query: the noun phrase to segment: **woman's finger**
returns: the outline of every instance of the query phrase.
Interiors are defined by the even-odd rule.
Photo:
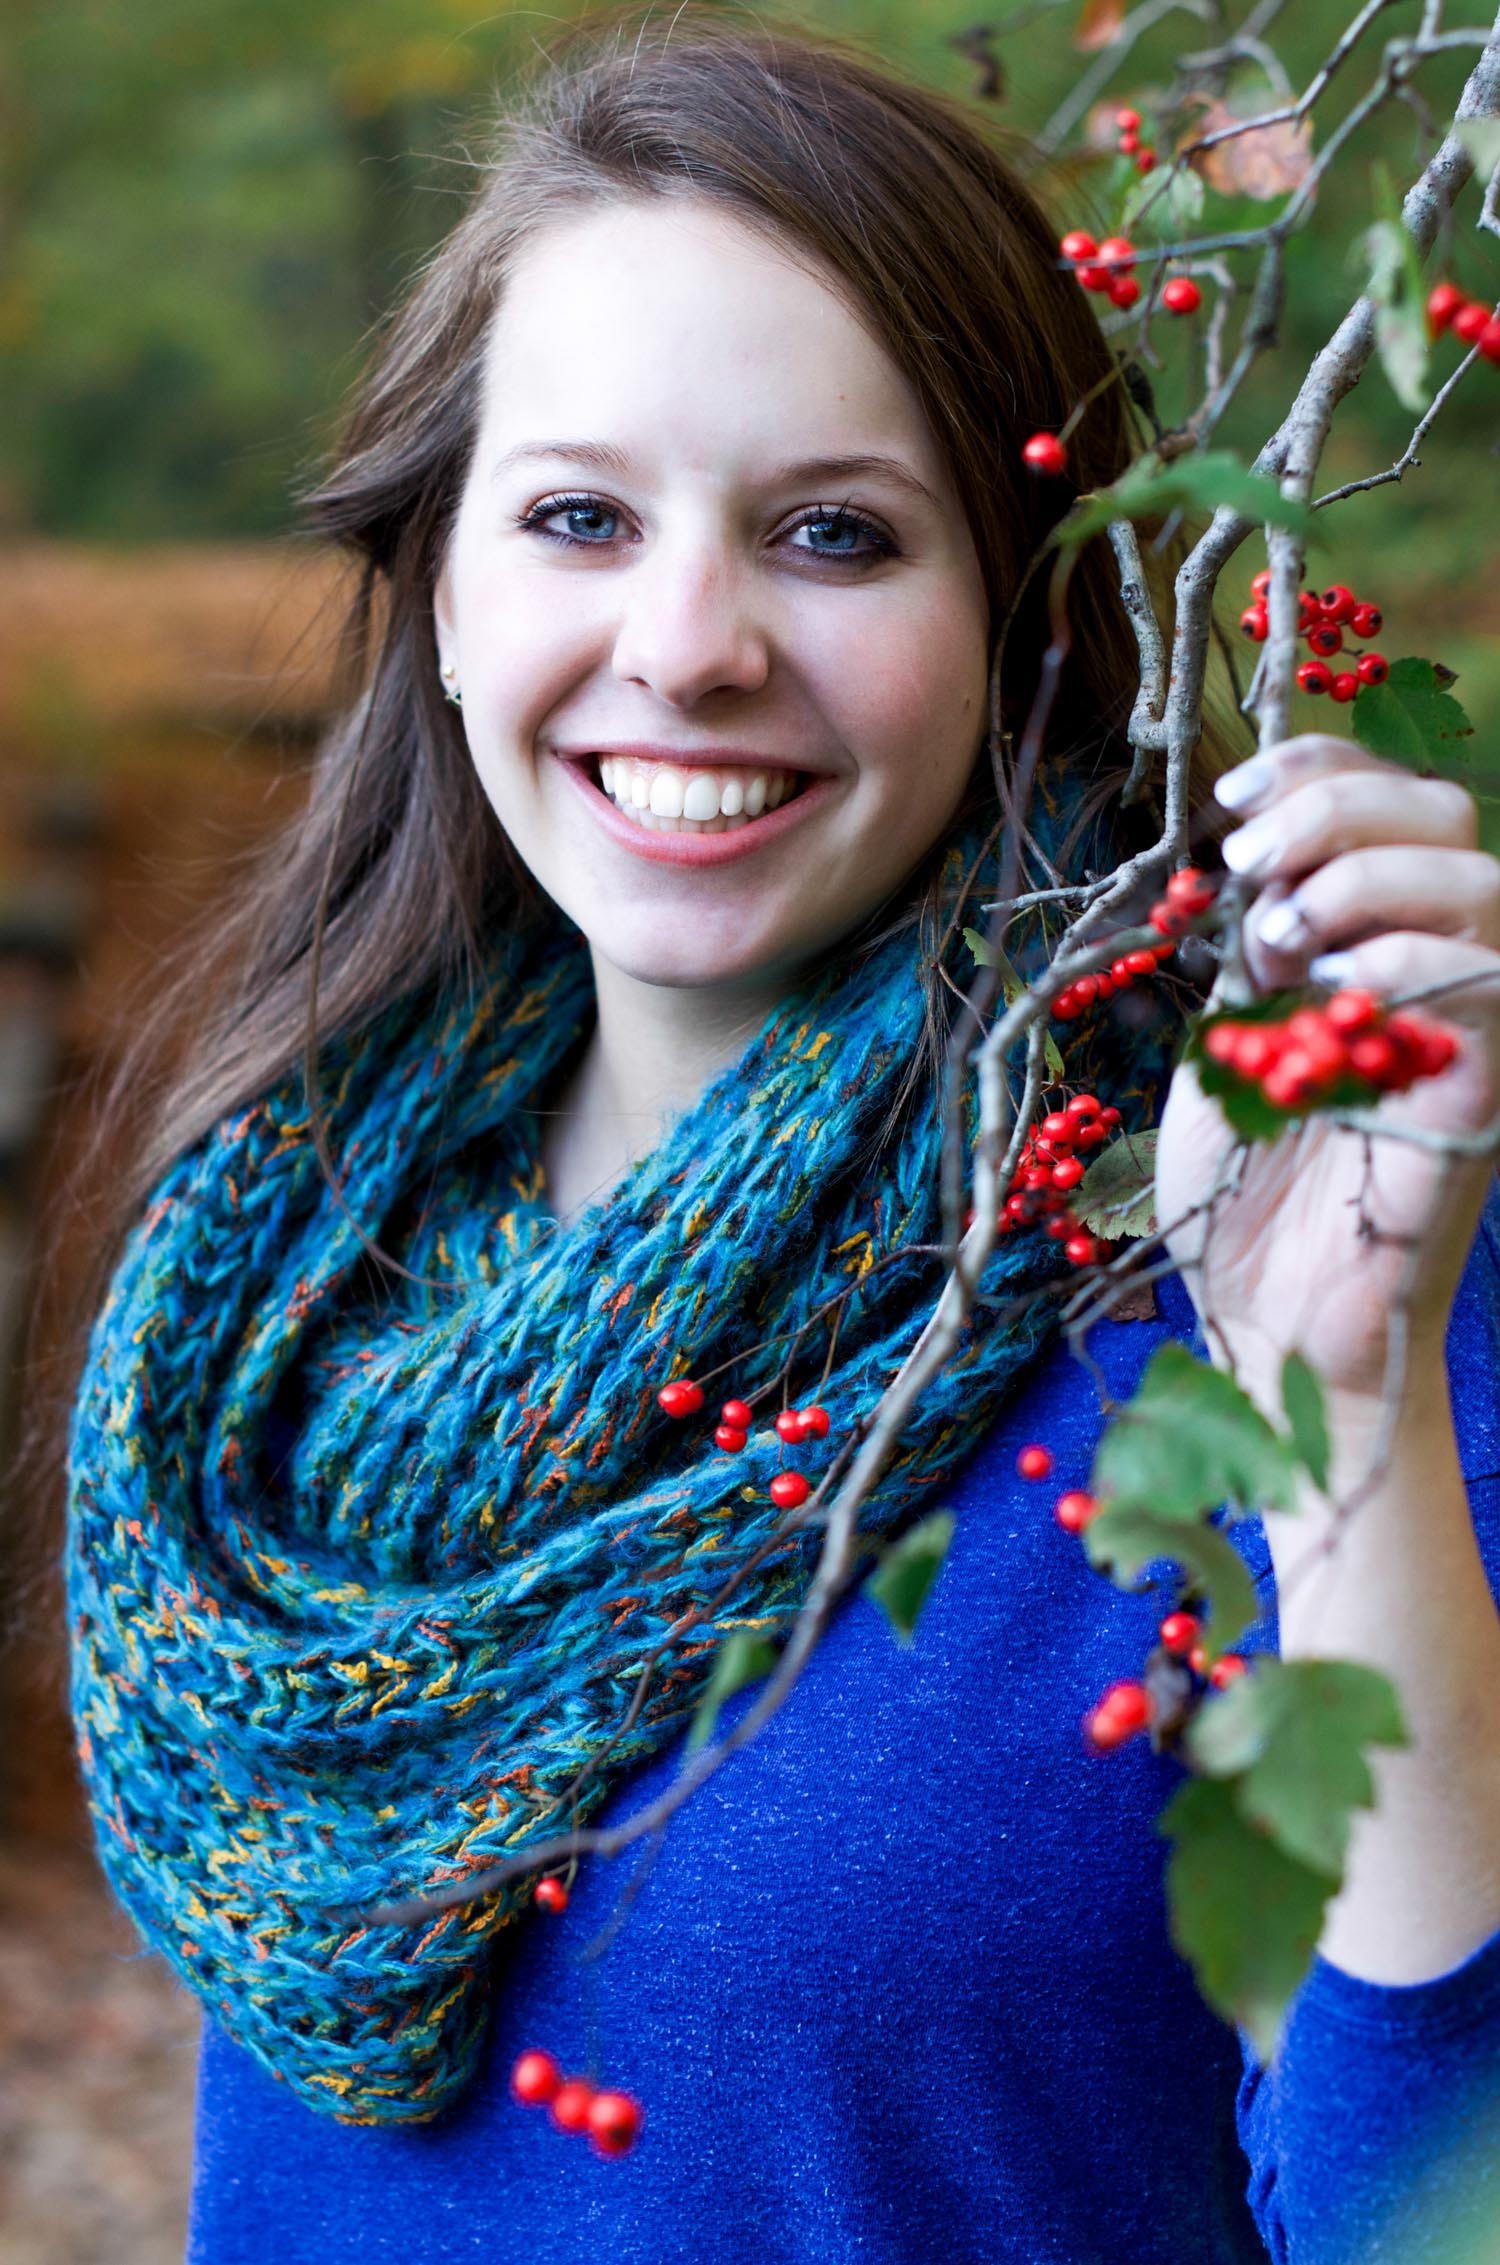
[[[1259,896],[1246,917],[1246,942],[1257,977],[1276,985],[1291,981],[1287,963],[1392,929],[1464,938],[1491,949],[1500,948],[1500,862],[1478,849],[1432,849],[1402,845],[1360,849],[1336,856],[1306,875],[1295,887]]]
[[[1478,814],[1472,797],[1453,781],[1421,778],[1393,767],[1380,770],[1347,770],[1294,787],[1223,842],[1223,857],[1233,872],[1260,881],[1296,879],[1343,852],[1381,844],[1408,843],[1472,851],[1478,838]]]
[[[1281,741],[1236,766],[1215,782],[1214,795],[1226,807],[1245,819],[1270,805],[1292,788],[1323,777],[1350,770],[1385,772],[1400,768],[1374,755],[1351,741],[1328,733],[1305,733]]]
[[[1469,940],[1398,930],[1388,931],[1357,944],[1315,956],[1308,971],[1314,981],[1332,988],[1366,988],[1383,999],[1399,995],[1414,1011],[1491,1028],[1500,1018],[1500,953]]]

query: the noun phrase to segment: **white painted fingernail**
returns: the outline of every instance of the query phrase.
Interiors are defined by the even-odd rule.
[[[1278,949],[1287,949],[1306,926],[1305,916],[1295,897],[1289,897],[1271,906],[1253,919],[1256,935],[1263,944]]]
[[[1265,797],[1273,783],[1274,767],[1265,757],[1257,756],[1247,760],[1215,781],[1213,790],[1216,798],[1229,809],[1238,811],[1250,809]]]
[[[1318,955],[1309,962],[1308,974],[1315,983],[1335,989],[1351,986],[1357,978],[1357,956],[1346,951]]]
[[[1283,846],[1280,825],[1272,819],[1264,818],[1240,828],[1226,838],[1222,846],[1222,853],[1226,864],[1236,873],[1253,874],[1269,868],[1276,860]]]

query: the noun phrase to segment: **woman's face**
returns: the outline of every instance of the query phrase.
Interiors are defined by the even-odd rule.
[[[988,618],[981,572],[959,496],[911,388],[829,285],[711,205],[641,202],[573,215],[533,240],[492,323],[477,447],[434,601],[440,658],[455,667],[468,743],[494,813],[535,878],[613,968],[646,984],[754,990],[785,978],[852,929],[908,875],[952,819],[984,734]]]

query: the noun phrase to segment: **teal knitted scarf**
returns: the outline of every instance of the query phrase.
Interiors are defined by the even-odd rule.
[[[229,2033],[312,2108],[352,2123],[426,2122],[461,2092],[480,2055],[496,1931],[533,1922],[527,1878],[414,1925],[361,1926],[347,1911],[449,1887],[585,1817],[630,1765],[683,1733],[722,1640],[749,1615],[774,1638],[805,1596],[820,1535],[787,1535],[725,1609],[669,1652],[638,1723],[572,1805],[561,1794],[626,1715],[643,1655],[783,1520],[767,1490],[785,1455],[763,1406],[744,1452],[723,1454],[711,1440],[719,1400],[767,1387],[816,1309],[847,1290],[827,1382],[828,1323],[800,1337],[787,1397],[821,1399],[837,1434],[794,1457],[814,1480],[848,1427],[871,1412],[931,1310],[943,1269],[913,1247],[940,1241],[940,1124],[931,1091],[919,1090],[888,1145],[876,1140],[918,1045],[924,1008],[915,930],[892,936],[860,966],[830,965],[789,991],[741,1055],[608,1197],[563,1229],[546,1209],[535,1112],[591,1027],[595,1003],[586,946],[562,916],[506,947],[484,996],[408,998],[324,1054],[323,1098],[345,1203],[381,1247],[444,1288],[420,1288],[371,1263],[318,1167],[300,1071],[201,1139],[166,1174],[131,1234],[94,1327],[71,1426],[66,1570],[76,1739],[102,1866],[133,1921]],[[1053,1325],[1055,1298],[1016,1312],[1015,1295],[1067,1275],[1055,1244],[1032,1232],[999,1245],[961,1349],[916,1407],[859,1523],[879,1537],[931,1507]],[[672,1375],[716,1373],[699,1420],[672,1421],[655,1396]],[[1118,1096],[1146,1042],[1100,1031]],[[978,840],[969,834],[942,867],[945,911]],[[947,964],[965,989],[974,965],[958,939]],[[995,893],[993,860],[968,902]]]

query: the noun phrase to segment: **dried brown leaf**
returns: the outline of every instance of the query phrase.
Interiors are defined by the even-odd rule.
[[[1254,128],[1194,154],[1189,161],[1210,187],[1225,195],[1244,195],[1263,202],[1299,188],[1311,170],[1313,130],[1310,118]],[[1220,100],[1206,100],[1191,140],[1238,124],[1237,114]]]
[[[1073,45],[1077,51],[1093,52],[1109,46],[1118,33],[1125,14],[1125,0],[1085,0],[1073,34]]]

